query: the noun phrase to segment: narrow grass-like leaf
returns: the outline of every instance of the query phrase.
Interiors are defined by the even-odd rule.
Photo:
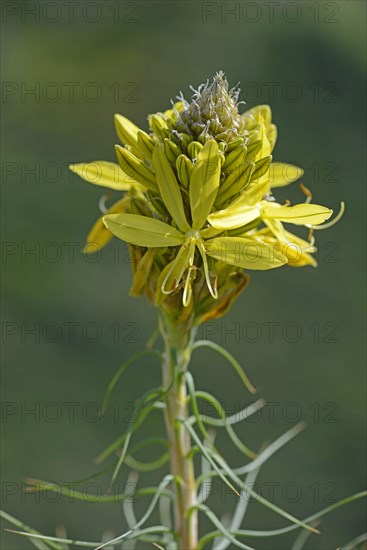
[[[162,358],[162,353],[157,350],[152,349],[143,351],[137,353],[125,361],[115,374],[109,384],[103,399],[102,408],[102,414],[105,412],[110,400],[111,395],[117,383],[123,374],[129,366],[133,364],[141,358],[150,355]]]
[[[134,434],[142,424],[148,415],[155,407],[158,401],[164,394],[161,389],[157,389],[146,392],[137,404],[135,412],[133,425],[131,429]],[[96,459],[97,464],[101,463],[110,456],[122,446],[126,438],[128,431],[126,431],[106,448]]]
[[[196,485],[198,492],[197,499],[199,503],[204,503],[209,497],[211,489],[212,483],[212,478],[208,475],[211,470],[210,467],[210,463],[202,453],[201,458],[201,472],[200,477],[207,480],[206,484],[200,483],[200,478],[196,477]],[[214,437],[211,439],[214,440]],[[205,442],[204,445],[205,447]]]
[[[165,533],[172,534],[172,530],[163,525],[159,525],[157,526],[152,526],[144,529],[133,531],[133,533],[128,537],[130,541],[131,540],[137,539],[146,540],[150,541],[152,539],[146,539],[147,535],[152,535],[156,533]]]
[[[164,465],[169,461],[170,456],[168,452],[161,454],[161,456],[155,460],[147,462],[143,462],[139,461],[130,455],[126,456],[125,461],[126,465],[131,468],[137,471],[142,472],[148,472],[156,470],[160,468]]]
[[[356,549],[358,545],[366,541],[367,541],[367,533],[363,533],[351,541],[345,544],[343,544],[340,550],[351,550]]]
[[[211,455],[214,454],[207,449],[200,440],[195,431],[190,424],[186,421],[182,420],[182,422],[199,448],[202,453],[214,469],[217,471],[218,475],[227,486],[238,496],[241,496],[237,490],[233,485],[226,477],[217,465],[213,459]]]
[[[304,530],[299,533],[291,548],[291,550],[301,550],[303,549],[305,544],[312,533],[308,531]],[[319,525],[315,521],[314,526],[315,526]]]
[[[123,510],[126,521],[129,529],[133,530],[137,522],[133,506],[132,498],[128,499],[125,499],[123,503]],[[125,490],[128,490],[130,484],[134,484],[135,487],[139,477],[136,472],[130,472],[129,476],[128,476]]]
[[[142,449],[152,445],[157,445],[165,448],[168,449],[169,445],[169,444],[166,438],[160,437],[149,437],[137,443],[137,444],[132,447],[131,452],[133,453],[137,452]]]
[[[298,525],[292,524],[292,525],[282,528],[270,530],[238,530],[231,533],[233,536],[242,537],[256,537],[260,538],[265,537],[271,537],[281,535],[300,528]],[[360,492],[331,505],[328,507],[302,520],[306,523],[311,523],[315,520],[329,513],[338,508],[367,496],[367,492]],[[213,539],[221,535],[221,531],[217,530],[203,536],[197,549],[200,550]]]
[[[206,393],[208,392],[196,391],[197,397],[202,397],[204,400],[206,397],[214,399],[213,406],[218,412],[219,419],[208,416],[202,417],[205,418],[205,423],[211,426],[220,427],[225,427],[225,424],[230,425],[234,425],[248,418],[262,408],[266,403],[264,399],[260,399],[241,410],[237,412],[230,416],[226,417],[224,410],[219,401],[210,394]]]
[[[241,487],[250,495],[256,499],[256,501],[277,514],[289,520],[294,523],[303,528],[311,531],[317,533],[318,531],[305,523],[274,504],[263,497],[257,493],[249,487],[245,487],[242,480],[238,477],[221,456],[216,454],[212,454],[210,450],[209,452],[213,458],[219,465],[223,469],[225,474],[234,482],[240,487]],[[223,475],[222,470],[221,473]]]
[[[35,536],[38,538],[43,538],[43,536],[36,530],[30,527],[11,515],[4,511],[0,509],[0,517],[7,521],[13,525],[25,530],[25,532],[20,534],[27,536],[31,539],[31,537]],[[55,542],[51,541],[45,541],[44,547],[53,549],[54,550],[63,550],[63,547]],[[34,540],[32,540],[32,543],[41,550],[41,544],[42,544],[41,540],[37,541],[39,543],[38,547]],[[17,533],[17,531],[13,531],[8,529],[5,530]]]
[[[215,515],[207,506],[202,504],[198,504],[190,509],[192,510],[196,509],[202,511],[208,518],[217,528],[226,539],[236,547],[246,550],[254,550],[254,548],[244,544],[234,538],[232,534],[227,530],[221,522]],[[197,550],[200,550],[200,541],[197,547]]]
[[[236,506],[236,508],[229,526],[227,531],[232,531],[236,530],[240,528],[248,508],[249,500],[246,496],[244,491],[241,492],[241,497]],[[245,485],[248,486],[249,485],[253,486],[256,481],[257,476],[259,472],[260,468],[248,474],[245,480]],[[221,539],[213,545],[213,550],[224,550],[228,547],[229,543],[228,539]]]
[[[226,359],[235,370],[240,377],[243,383],[250,393],[255,394],[256,390],[249,380],[247,376],[244,372],[237,360],[226,350],[221,346],[213,342],[205,340],[199,340],[194,343],[192,347],[192,351],[201,347],[209,347],[221,355]]]
[[[159,501],[159,510],[160,520],[162,524],[167,526],[168,528],[172,529],[173,525],[171,513],[171,506],[172,500],[171,498],[167,498],[167,496],[162,494]]]
[[[53,543],[57,542],[75,545],[76,546],[94,548],[97,543],[93,542],[75,540],[71,539],[65,539],[57,537],[41,535],[32,533],[25,532],[9,529],[5,529],[5,531],[12,533],[30,538],[33,538],[42,540],[51,547],[49,543]],[[62,550],[62,546],[57,546],[58,550]],[[53,548],[57,548],[54,545]]]
[[[55,528],[55,535],[61,538],[67,538],[67,531],[65,526],[61,525],[60,525]],[[69,544],[63,543],[61,545],[63,549],[64,550],[70,550]],[[47,550],[47,545],[46,548]]]
[[[199,411],[196,398],[196,394],[194,380],[190,372],[186,371],[184,375],[186,380],[187,386],[189,390],[189,394],[191,399],[191,404],[194,415],[199,428],[205,440],[211,444],[211,440],[209,435],[202,421]]]
[[[149,518],[153,511],[162,493],[169,483],[174,480],[174,476],[170,474],[165,476],[157,488],[155,493],[149,506],[147,510],[140,520],[135,524],[134,530],[140,528]],[[132,531],[131,529],[125,533],[106,543],[99,545],[96,550],[103,548],[109,544],[118,542],[122,540],[128,536]]]
[[[236,474],[241,475],[255,470],[261,466],[274,454],[279,450],[287,443],[293,439],[298,434],[305,429],[305,424],[301,422],[289,430],[272,443],[267,447],[249,464],[239,468],[234,468],[233,470]]]
[[[111,489],[116,480],[118,474],[126,456],[128,448],[132,435],[131,429],[127,434],[124,443],[123,447],[115,468],[110,482],[110,486],[109,490]]]
[[[91,496],[83,492],[78,491],[73,488],[68,487],[67,484],[59,484],[37,479],[27,479],[27,492],[37,493],[38,492],[55,492],[56,494],[65,496],[72,500],[79,500],[91,503],[116,502],[124,501],[131,494],[127,493],[123,493],[106,495],[95,495]]]
[[[124,462],[127,452],[130,440],[134,432],[134,422],[139,416],[142,409],[146,408],[150,409],[149,405],[149,399],[147,403],[146,398],[150,396],[151,392],[146,392],[143,396],[138,402],[137,407],[132,416],[129,422],[122,450],[111,479],[110,486],[111,488],[114,483],[121,467]],[[158,393],[158,397],[153,398],[153,406],[155,401],[165,395],[167,391],[160,390]]]
[[[253,460],[257,455],[246,446],[242,442],[234,431],[231,425],[227,422],[227,418],[225,413],[219,402],[215,397],[208,393],[199,391],[200,392],[196,392],[196,397],[201,398],[205,400],[211,404],[217,411],[222,420],[220,425],[225,427],[228,434],[232,441],[235,445],[241,452]],[[209,424],[211,423],[206,421],[207,416],[199,415],[201,420]]]

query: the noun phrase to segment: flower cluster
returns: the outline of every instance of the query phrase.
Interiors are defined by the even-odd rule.
[[[276,127],[271,120],[271,109],[265,104],[239,114],[239,88],[229,89],[224,74],[219,71],[212,80],[196,89],[190,103],[181,96],[171,109],[148,116],[150,132],[145,132],[121,115],[115,115],[116,132],[123,146],[115,145],[118,164],[102,161],[72,165],[70,169],[91,183],[126,192],[95,224],[88,236],[87,242],[104,246],[113,234],[129,244],[134,272],[132,295],[146,294],[155,305],[166,309],[177,320],[190,319],[197,323],[223,315],[246,285],[250,277],[242,269],[267,270],[287,264],[294,266],[317,265],[312,255],[316,250],[311,236],[310,241],[302,239],[285,228],[284,224],[304,226],[312,230],[330,217],[333,211],[325,207],[310,203],[310,195],[304,187],[307,197],[303,204],[279,204],[273,197],[273,190],[298,180],[304,173],[299,167],[271,161],[277,134]]]

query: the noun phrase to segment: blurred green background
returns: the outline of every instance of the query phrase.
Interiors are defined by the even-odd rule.
[[[145,301],[127,297],[132,274],[123,243],[112,242],[99,258],[89,260],[79,253],[86,234],[98,214],[98,201],[103,192],[67,173],[68,163],[114,158],[113,113],[120,112],[146,129],[146,114],[166,109],[180,90],[189,99],[189,85],[197,86],[222,68],[233,86],[240,80],[245,108],[261,103],[270,103],[279,133],[274,159],[300,164],[305,170],[304,183],[313,190],[314,201],[338,210],[341,199],[347,203],[346,213],[339,225],[316,235],[319,248],[319,268],[285,269],[252,274],[252,282],[227,317],[201,330],[201,336],[209,337],[231,350],[241,362],[262,396],[269,402],[256,422],[242,422],[237,432],[253,450],[276,438],[300,419],[307,421],[308,429],[272,458],[260,473],[258,489],[261,494],[301,518],[363,488],[364,440],[364,359],[363,260],[365,165],[364,161],[365,85],[364,37],[365,4],[361,1],[321,2],[223,2],[158,1],[106,2],[3,2],[2,99],[3,346],[2,397],[2,508],[43,532],[52,535],[56,526],[65,525],[71,537],[98,541],[105,530],[117,534],[125,531],[120,504],[69,503],[66,499],[25,495],[20,483],[28,476],[59,482],[79,480],[99,471],[93,459],[124,430],[135,398],[159,382],[159,369],[153,358],[134,366],[127,372],[114,395],[113,406],[104,419],[96,419],[96,404],[101,403],[103,392],[120,363],[142,348],[155,327],[156,313]],[[234,413],[251,401],[222,360],[207,350],[197,351],[191,368],[198,388],[213,392]],[[306,549],[333,550],[364,531],[363,506],[360,501],[323,518],[320,535],[308,539]],[[284,525],[284,521],[252,502],[244,527],[264,529]],[[273,538],[247,541],[259,549],[283,550],[291,547],[295,534],[280,540]],[[235,499],[218,488],[210,503],[218,515],[230,511]],[[3,550],[24,550],[33,547],[28,541],[1,531]],[[135,440],[163,431],[157,412],[145,425]],[[225,438],[218,440],[231,465],[241,466],[242,460]],[[278,193],[280,199],[303,200],[297,184]],[[163,468],[155,476],[144,475],[138,486],[150,485],[163,476]],[[139,518],[148,501],[137,501],[136,512]],[[123,470],[118,484],[122,491],[127,475]],[[94,481],[108,485],[108,474]],[[203,532],[210,528],[205,520],[201,521]],[[270,326],[274,327],[274,339],[269,337]]]

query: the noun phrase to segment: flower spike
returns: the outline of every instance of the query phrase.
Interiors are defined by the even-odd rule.
[[[72,165],[71,170],[90,183],[125,193],[124,197],[106,211],[104,199],[99,202],[104,216],[99,219],[88,236],[87,244],[107,245],[112,234],[128,243],[134,272],[133,295],[145,293],[156,306],[166,308],[176,317],[182,319],[193,311],[199,323],[206,315],[210,302],[218,299],[218,304],[211,306],[217,317],[227,309],[220,304],[230,304],[229,290],[236,297],[245,286],[243,270],[269,270],[286,264],[299,267],[307,265],[316,266],[314,238],[309,242],[286,230],[287,224],[314,230],[330,228],[342,217],[345,208],[343,202],[339,213],[332,221],[325,223],[333,213],[329,208],[311,203],[312,194],[304,184],[299,184],[306,200],[301,204],[279,203],[273,195],[276,190],[299,180],[305,174],[299,166],[273,160],[277,132],[269,105],[258,105],[241,114],[240,88],[230,87],[223,71],[218,71],[213,78],[196,87],[192,87],[192,100],[186,100],[181,92],[169,109],[147,116],[150,130],[144,131],[122,115],[115,115],[116,132],[121,143],[115,147],[118,164],[104,161]],[[204,275],[196,277],[197,272]]]

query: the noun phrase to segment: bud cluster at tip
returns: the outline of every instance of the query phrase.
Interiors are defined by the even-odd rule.
[[[186,133],[201,142],[205,142],[209,139],[214,139],[219,142],[222,141],[228,143],[233,139],[237,137],[246,137],[248,133],[243,119],[238,112],[238,99],[240,90],[237,86],[229,90],[228,83],[223,72],[219,71],[214,77],[212,83],[207,82],[199,86],[197,90],[193,90],[194,94],[189,104],[182,96],[181,98],[184,108],[178,115],[176,126],[176,131]]]

